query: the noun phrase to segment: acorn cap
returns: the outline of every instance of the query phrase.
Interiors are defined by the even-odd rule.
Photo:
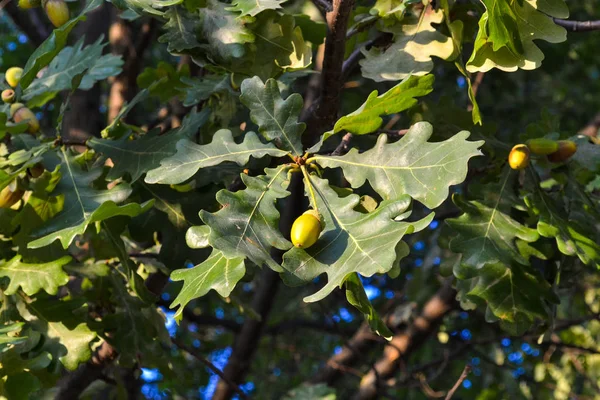
[[[14,90],[10,89],[5,89],[7,90],[2,91],[1,96],[3,102],[8,103],[13,103],[15,99],[15,94]]]
[[[19,0],[18,2],[18,6],[22,9],[30,9],[38,7],[41,5],[41,1],[39,0]]]
[[[15,116],[13,115],[20,109],[25,107],[26,106],[22,103],[15,103],[10,106],[10,112],[11,118]]]

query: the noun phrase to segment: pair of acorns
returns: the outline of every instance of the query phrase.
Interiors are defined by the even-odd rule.
[[[575,142],[567,140],[556,141],[542,138],[528,140],[527,144],[518,144],[514,146],[509,154],[508,159],[509,164],[512,169],[519,170],[526,168],[529,164],[530,160],[530,153],[538,155],[545,155],[550,162],[555,163],[560,163],[569,159],[577,150],[577,146]]]
[[[18,4],[20,8],[25,9],[30,9],[38,7],[42,5],[49,19],[55,27],[59,27],[63,25],[70,19],[69,10],[68,6],[64,0],[19,0]]]
[[[19,123],[26,122],[28,126],[26,131],[33,134],[38,132],[40,128],[40,125],[38,120],[34,113],[22,103],[15,103],[15,91],[12,89],[7,89],[1,92],[2,101],[6,103],[11,104],[10,109],[10,115],[15,123]],[[6,81],[12,88],[16,88],[20,80],[23,73],[23,69],[18,67],[11,67],[6,71],[5,76]]]

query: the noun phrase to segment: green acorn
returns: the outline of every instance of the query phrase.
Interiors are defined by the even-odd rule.
[[[38,120],[33,112],[22,103],[13,103],[10,108],[10,113],[12,118],[15,123],[27,122],[28,125],[27,132],[31,133],[35,133],[39,131],[40,125]]]
[[[64,0],[47,0],[43,3],[44,9],[48,17],[54,26],[58,28],[68,22],[70,18],[68,6]]]
[[[12,67],[8,69],[7,70],[5,74],[5,78],[8,84],[13,88],[15,88],[18,84],[20,80],[23,73],[23,69],[18,67]]]
[[[31,9],[39,7],[41,4],[41,0],[19,0],[18,5],[21,9]]]

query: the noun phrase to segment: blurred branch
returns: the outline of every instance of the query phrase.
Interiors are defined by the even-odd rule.
[[[580,134],[591,137],[596,137],[600,128],[600,113],[599,113],[594,116],[590,122],[579,131],[579,135]]]
[[[445,400],[450,400],[453,396],[456,391],[467,377],[471,371],[471,365],[467,364],[461,374],[459,378],[453,387],[448,392],[446,398],[445,396]]]
[[[478,89],[482,82],[485,74],[484,72],[478,72],[476,75],[474,80],[472,84],[472,88],[473,96],[475,97],[478,91]],[[472,104],[471,107],[472,109]]]
[[[600,30],[600,20],[578,21],[567,20],[555,18],[553,18],[554,22],[558,25],[562,27],[571,32],[584,32]]]
[[[391,341],[387,342],[374,334],[366,323],[361,326],[340,352],[330,357],[323,368],[310,380],[314,383],[325,383],[332,385],[350,367],[359,361],[373,345],[383,342],[386,346],[384,350],[384,356],[371,369],[368,374],[362,378],[360,391],[356,397],[360,399],[365,398],[374,398],[367,395],[377,396],[383,394],[378,392],[378,381],[390,377],[399,367],[400,356],[404,357],[424,344],[429,334],[433,332],[446,313],[452,309],[455,304],[454,300],[455,292],[448,282],[424,305],[422,311],[411,324],[393,337]],[[411,372],[415,373],[430,367],[432,365],[426,364]],[[394,309],[390,309],[389,315],[394,314]]]
[[[180,340],[176,338],[172,338],[172,342],[178,347],[191,355],[203,364],[222,379],[227,382],[229,386],[233,388],[233,391],[235,391],[241,399],[248,399],[247,395],[242,391],[240,387],[233,382],[229,380],[227,376],[218,368],[194,349],[186,345]]]
[[[373,399],[377,397],[379,388],[377,384],[379,379],[386,379],[390,377],[400,368],[401,362],[411,353],[422,346],[437,328],[446,314],[455,307],[455,300],[456,292],[452,287],[450,281],[446,281],[434,296],[427,301],[418,317],[403,331],[394,335],[388,346],[385,347],[382,357],[374,364],[374,369],[365,375],[361,381],[358,392],[353,398],[357,400]]]

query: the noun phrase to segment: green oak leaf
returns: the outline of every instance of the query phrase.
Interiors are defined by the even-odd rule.
[[[94,43],[84,47],[84,41],[82,37],[73,47],[65,47],[51,62],[41,77],[36,79],[24,90],[22,99],[27,101],[29,108],[38,107],[50,100],[60,91],[71,89],[73,79],[80,74],[85,73],[78,89],[90,90],[96,82],[120,74],[123,63],[122,57],[109,54],[102,55],[105,44],[101,43],[102,37]]]
[[[545,55],[533,41],[541,39],[551,43],[558,43],[566,41],[566,30],[554,23],[552,17],[563,18],[568,17],[568,10],[563,0],[549,0],[542,2],[537,2],[530,0],[519,2],[507,2],[503,0],[483,0],[487,9],[479,21],[479,30],[475,40],[473,52],[466,67],[469,72],[486,72],[493,68],[497,68],[506,71],[515,71],[520,68],[526,70],[531,70],[539,67]]]
[[[93,138],[88,141],[88,145],[96,151],[112,159],[114,165],[107,176],[107,179],[115,179],[128,174],[131,178],[131,182],[135,182],[145,173],[160,166],[162,160],[176,153],[176,145],[179,140],[192,138],[207,121],[210,114],[210,109],[205,109],[198,113],[193,110],[184,118],[181,126],[163,134],[156,130],[151,131],[135,140],[131,140],[126,136],[118,140]]]
[[[291,243],[282,236],[278,226],[280,214],[275,205],[277,200],[285,198],[291,194],[285,189],[289,183],[287,176],[288,166],[282,165],[277,168],[265,170],[266,175],[252,177],[241,173],[242,182],[246,185],[246,189],[235,192],[224,190],[219,191],[216,196],[217,201],[224,206],[216,213],[209,213],[204,210],[200,211],[200,217],[211,229],[209,240],[211,246],[221,251],[226,258],[246,257],[259,266],[266,264],[276,271],[281,269],[277,263],[271,258],[270,252],[272,248],[286,250],[291,247]]]
[[[370,15],[375,15],[383,19],[393,18],[399,21],[403,19],[407,6],[411,2],[403,0],[377,0],[370,11]]]
[[[296,387],[288,392],[282,400],[336,400],[335,389],[332,388],[323,383],[317,384],[311,384],[305,383],[297,387]]]
[[[8,166],[18,166],[18,168],[11,168],[9,172],[6,170],[0,170],[0,190],[4,189],[5,187],[14,182],[17,177],[29,168],[42,161],[43,159],[43,154],[51,148],[50,145],[42,145],[29,150],[19,150],[14,152],[5,160],[0,160],[0,168]]]
[[[12,374],[7,377],[4,384],[3,393],[7,399],[16,400],[29,400],[34,392],[42,389],[42,384],[36,376],[29,372],[24,371],[16,374]]]
[[[346,295],[347,301],[360,311],[364,316],[369,325],[374,332],[390,341],[393,335],[385,323],[380,317],[369,300],[358,274],[354,273],[349,275],[345,281]]]
[[[288,0],[234,0],[231,7],[226,8],[226,10],[240,13],[240,16],[248,15],[255,16],[261,12],[267,10],[273,10],[282,9],[281,4]]]
[[[206,6],[199,9],[199,29],[203,37],[203,48],[213,53],[217,56],[225,60],[242,57],[246,51],[243,44],[254,42],[255,37],[247,28],[243,20],[236,18],[239,14],[227,11],[227,5],[217,0],[207,0]]]
[[[192,78],[182,77],[181,80],[187,86],[182,89],[185,93],[184,106],[193,106],[207,99],[215,93],[226,92],[233,94],[233,90],[230,83],[230,79],[228,75],[208,75],[198,78]]]
[[[62,268],[71,261],[71,257],[66,256],[51,262],[34,264],[21,262],[21,255],[17,255],[10,260],[4,262],[0,262],[0,277],[8,277],[10,282],[4,293],[8,295],[16,294],[20,287],[26,295],[31,296],[43,289],[49,294],[56,294],[59,287],[66,285],[70,279]]]
[[[183,286],[177,297],[173,301],[169,308],[179,307],[175,315],[176,319],[180,316],[185,306],[191,301],[196,298],[202,297],[212,289],[223,297],[228,297],[235,287],[238,281],[244,277],[245,273],[244,257],[239,257],[229,258],[225,257],[221,251],[213,249],[211,254],[206,260],[192,268],[174,270],[171,274],[172,281],[183,281]],[[189,235],[186,239],[190,240]]]
[[[243,165],[247,163],[250,157],[259,158],[269,155],[279,157],[284,156],[286,152],[278,149],[271,143],[263,144],[254,132],[247,132],[242,143],[238,144],[235,142],[231,130],[221,129],[214,134],[212,143],[204,145],[199,145],[189,140],[180,140],[176,145],[177,153],[170,157],[163,159],[160,166],[148,172],[145,178],[146,183],[179,184],[194,176],[199,169],[217,165],[228,161]]]
[[[301,137],[307,125],[297,121],[303,106],[302,97],[298,94],[294,93],[284,100],[281,96],[276,80],[270,79],[263,83],[259,77],[254,77],[244,80],[241,86],[241,93],[240,100],[250,111],[250,116],[253,122],[259,126],[259,132],[268,140],[274,142],[277,147],[286,150],[297,156],[301,156],[303,152]]]
[[[75,370],[79,364],[85,362],[90,359],[92,354],[90,344],[96,337],[96,333],[92,332],[84,322],[80,322],[71,329],[62,322],[62,319],[74,318],[70,312],[68,316],[56,312],[55,307],[56,299],[47,299],[43,300],[37,300],[26,305],[30,314],[25,318],[32,323],[36,330],[42,333],[47,337],[42,348],[52,354],[54,360],[60,360],[67,370]]]
[[[535,230],[522,225],[510,216],[511,209],[519,203],[514,190],[518,173],[507,167],[498,183],[484,186],[486,199],[482,201],[466,201],[457,195],[453,195],[453,202],[465,213],[459,217],[446,220],[447,224],[459,234],[450,240],[450,248],[453,252],[462,254],[462,263],[478,268],[482,267],[487,264],[503,263],[510,264],[513,260],[521,264],[528,265],[528,261],[519,251],[516,241],[520,239],[529,243],[534,242],[539,238],[539,234]]]
[[[144,280],[137,272],[138,269],[136,264],[131,260],[120,234],[125,228],[123,221],[114,219],[102,222],[102,226],[110,242],[110,244],[116,252],[124,272],[128,285],[141,300],[147,304],[151,304],[156,301],[155,297],[146,286]]]
[[[174,6],[183,2],[183,0],[120,0],[131,10],[137,14],[142,14],[142,12],[152,15],[157,16],[162,16],[166,13],[162,9],[168,6],[170,10],[172,5]]]
[[[79,16],[70,20],[60,27],[53,30],[49,37],[31,54],[27,62],[23,68],[23,74],[18,85],[22,90],[26,90],[36,77],[38,72],[51,63],[54,58],[65,46],[67,42],[68,36],[71,31],[77,24],[86,19],[85,14],[95,9],[103,4],[103,0],[89,0],[79,15]]]
[[[126,184],[120,184],[109,190],[98,190],[93,188],[92,184],[102,173],[102,169],[98,168],[88,171],[84,171],[65,150],[61,147],[61,156],[62,160],[61,169],[62,177],[55,190],[55,195],[64,195],[64,203],[63,210],[43,225],[36,233],[39,238],[29,243],[28,248],[39,248],[50,244],[58,239],[65,250],[77,235],[83,234],[89,225],[115,216],[122,215],[133,217],[147,210],[152,207],[152,202],[147,202],[143,204],[131,203],[119,206],[115,203],[125,201],[131,192],[131,188]]]
[[[377,82],[392,80],[400,80],[412,75],[424,75],[430,72],[433,67],[432,55],[444,59],[450,59],[454,54],[454,45],[451,38],[437,31],[431,24],[440,24],[444,18],[443,10],[435,10],[431,7],[426,7],[419,16],[404,17],[402,24],[397,24],[390,28],[383,29],[395,35],[392,45],[382,50],[376,47],[363,51],[365,58],[359,62],[362,69],[362,75]]]
[[[174,97],[178,97],[182,95],[186,86],[181,80],[188,78],[190,74],[189,66],[186,63],[177,69],[172,65],[161,60],[155,68],[147,67],[137,77],[136,82],[140,88],[151,88],[150,94],[157,97],[163,102],[167,102]],[[160,81],[159,85],[154,83]]]
[[[23,333],[21,333],[24,323],[22,322],[16,322],[18,323],[6,324],[0,326],[0,354],[6,353],[5,350],[10,347],[14,345],[23,343],[28,341],[30,339],[26,336],[23,336]],[[14,336],[17,332],[21,336]],[[2,356],[0,356],[0,362],[2,362]]]
[[[116,305],[115,312],[108,315],[103,319],[103,328],[112,334],[107,335],[107,341],[116,348],[124,359],[130,359],[126,362],[143,360],[147,351],[151,349],[157,338],[165,335],[165,319],[158,313],[154,305],[149,306],[137,297],[130,295],[122,279],[114,273],[109,278],[112,291],[111,299]]]
[[[255,17],[245,16],[238,19],[248,18],[252,22],[246,24],[245,28],[253,37],[252,43],[244,46],[244,55],[234,59],[226,59],[218,63],[223,72],[233,72],[232,79],[240,84],[243,79],[258,76],[264,81],[270,78],[279,78],[283,73],[297,71],[307,68],[312,63],[312,52],[311,45],[304,39],[302,28],[296,25],[296,20],[294,16],[287,14],[281,14],[272,10],[266,10]],[[206,60],[208,64],[212,60]]]
[[[397,255],[395,248],[404,235],[424,229],[433,218],[433,213],[422,220],[412,223],[399,220],[409,216],[410,196],[404,195],[392,200],[385,200],[372,213],[364,214],[354,210],[360,203],[360,196],[353,194],[341,198],[329,185],[328,181],[311,175],[310,182],[305,182],[305,188],[310,184],[314,188],[315,200],[311,199],[312,207],[321,214],[324,229],[316,243],[308,249],[293,248],[283,255],[283,278],[288,284],[297,285],[309,282],[321,274],[327,273],[328,283],[316,293],[303,299],[306,303],[320,301],[344,282],[351,273],[358,273],[367,277],[388,272],[392,268]]]
[[[430,208],[436,208],[447,198],[450,186],[460,183],[466,178],[469,158],[482,154],[478,149],[484,141],[471,142],[466,140],[471,134],[467,131],[461,131],[446,141],[433,143],[427,141],[433,133],[433,126],[426,122],[418,122],[412,126],[402,139],[394,143],[387,144],[387,134],[380,135],[374,148],[361,153],[354,147],[345,156],[335,156],[317,155],[311,158],[321,166],[329,168],[342,168],[345,177],[353,188],[359,188],[368,180],[372,187],[385,199],[395,199],[407,194]]]
[[[199,19],[194,15],[185,10],[186,9],[182,7],[175,6],[168,9],[163,16],[167,21],[163,27],[165,33],[157,39],[161,43],[168,43],[167,49],[170,53],[174,53],[199,47],[201,46],[196,37],[196,32],[199,27]]]
[[[364,104],[355,111],[347,115],[340,118],[335,124],[333,130],[324,133],[321,142],[325,141],[328,137],[341,131],[347,131],[353,134],[360,135],[367,134],[376,131],[383,123],[382,115],[389,115],[398,113],[407,110],[417,104],[417,97],[421,97],[430,93],[433,89],[434,75],[427,75],[420,77],[412,76],[390,89],[385,93],[379,96],[376,90],[371,93]]]
[[[559,299],[552,290],[551,286],[537,271],[523,265],[488,264],[480,268],[469,266],[463,263],[458,263],[454,270],[455,277],[469,284],[460,286],[467,291],[460,296],[466,296],[467,301],[471,297],[476,303],[479,298],[487,303],[488,311],[500,320],[501,326],[512,334],[519,335],[526,331],[536,318],[546,319],[548,315],[545,302],[558,303]]]
[[[153,89],[163,84],[168,79],[165,77],[155,82],[147,88],[139,91],[133,99],[129,102],[125,103],[113,121],[105,128],[101,132],[101,138],[120,137],[124,131],[129,132],[131,131],[123,128],[127,124],[122,121],[135,106],[148,98]]]
[[[553,198],[539,187],[538,178],[534,176],[535,172],[530,168],[528,173],[534,183],[529,186],[533,188],[532,193],[525,197],[525,202],[529,209],[538,217],[537,230],[540,235],[548,238],[555,239],[560,252],[569,256],[576,256],[585,264],[600,267],[600,247],[598,240],[598,233],[593,231],[585,230],[579,222],[565,214],[564,209],[559,198]]]

